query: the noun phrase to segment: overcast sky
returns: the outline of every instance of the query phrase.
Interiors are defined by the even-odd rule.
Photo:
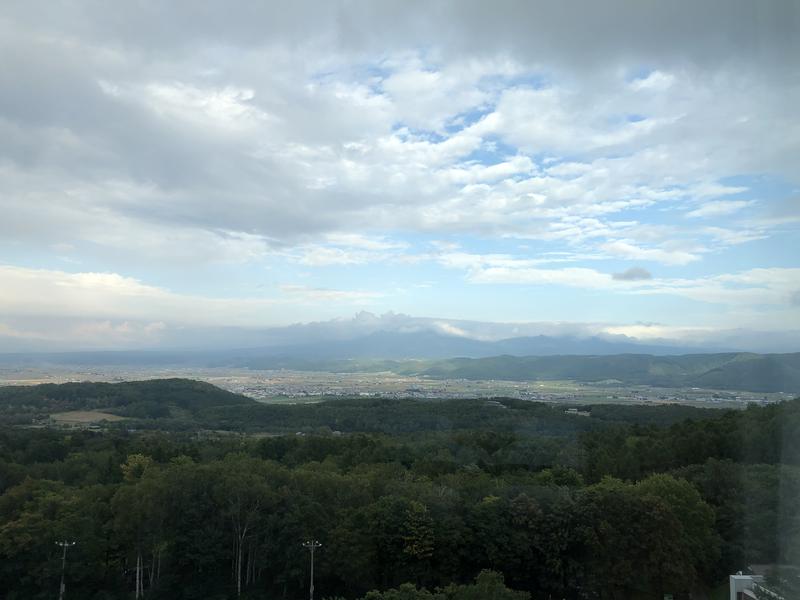
[[[800,351],[800,4],[793,0],[485,2],[261,2],[42,2],[5,0],[0,7],[0,350],[153,347],[202,343],[198,331],[225,328],[255,329],[297,322],[349,319],[359,311],[478,321],[536,323],[550,333],[557,328],[714,344],[735,330],[739,346]]]

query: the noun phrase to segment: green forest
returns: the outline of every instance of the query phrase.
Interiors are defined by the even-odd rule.
[[[630,385],[649,385],[661,387],[695,387],[731,390],[747,390],[761,392],[797,392],[800,388],[800,353],[776,354],[723,353],[670,356],[657,356],[642,354],[627,354],[604,356],[503,356],[473,359],[461,358],[436,361],[421,373],[427,376],[441,378],[528,380],[559,380],[566,379],[587,382],[601,381],[610,379]]]
[[[737,411],[706,410],[675,406],[590,406],[589,417],[566,413],[563,406],[507,399],[448,401],[350,399],[291,406],[263,405],[199,382],[180,379],[118,384],[79,384],[0,388],[0,597],[11,599],[56,598],[62,573],[62,541],[71,542],[63,571],[67,598],[299,598],[308,596],[309,552],[302,543],[313,538],[322,544],[315,554],[315,598],[357,600],[454,600],[637,599],[698,597],[750,563],[799,564],[800,548],[800,399]],[[31,425],[53,412],[80,409],[101,410],[127,417],[94,430]]]

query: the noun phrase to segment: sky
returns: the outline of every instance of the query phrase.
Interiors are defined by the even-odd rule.
[[[599,334],[766,351],[800,350],[800,5],[792,0],[519,2],[499,1],[135,2],[5,0],[0,7],[0,350],[151,348],[240,343],[271,327],[332,320],[344,326],[369,318],[389,322],[395,315],[498,324],[496,337],[515,322],[527,332]]]

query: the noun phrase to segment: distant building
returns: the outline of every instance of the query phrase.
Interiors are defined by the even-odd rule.
[[[581,411],[577,409],[579,408],[569,408],[565,410],[565,414],[571,415],[582,416],[587,416],[585,417],[591,416],[591,412],[587,411]]]
[[[764,586],[764,576],[756,574],[743,574],[740,572],[729,577],[730,600],[759,600],[765,598],[771,598],[775,600],[788,600],[787,598]]]
[[[757,597],[753,589],[754,581],[754,576],[748,575],[736,574],[729,577],[730,600],[735,600],[756,599]]]

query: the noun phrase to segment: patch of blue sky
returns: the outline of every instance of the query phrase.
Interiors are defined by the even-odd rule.
[[[560,241],[548,241],[537,239],[513,237],[487,238],[474,236],[456,238],[459,248],[452,251],[478,255],[503,255],[523,261],[528,260],[538,263],[537,268],[555,268],[581,266],[583,262],[588,260],[585,255],[592,253],[576,249]]]
[[[525,153],[529,158],[538,164],[546,168],[550,168],[561,164],[572,163],[585,163],[583,156],[579,154],[567,153],[556,155],[552,152],[536,152],[532,153]]]
[[[410,139],[423,140],[435,143],[440,143],[447,140],[450,136],[431,130],[412,127],[403,121],[398,121],[392,125],[392,132],[405,141]]]
[[[376,79],[381,80],[389,77],[393,71],[385,63],[379,62],[378,63],[372,62],[361,66],[358,71],[361,76],[365,79]]]
[[[605,116],[603,119],[604,124],[609,127],[616,127],[621,128],[629,126],[631,124],[645,121],[648,117],[639,113],[616,113]]]
[[[531,73],[532,72],[510,76],[506,76],[498,79],[498,83],[502,83],[507,88],[526,88],[536,90],[544,89],[552,86],[554,82],[553,75],[540,72]]]
[[[635,67],[629,68],[626,72],[624,77],[626,82],[629,83],[639,80],[647,79],[650,75],[656,71],[652,66],[644,65],[640,65]]]
[[[610,321],[626,324],[638,322],[650,322],[688,326],[706,326],[712,323],[718,323],[728,308],[723,304],[685,297],[671,293],[638,293],[626,291],[608,291],[607,295],[597,294],[599,302],[587,308],[581,318],[598,321]]]
[[[450,118],[444,129],[450,134],[454,134],[478,122],[487,115],[491,113],[495,108],[491,105],[482,105],[457,114]]]
[[[491,135],[484,138],[480,146],[462,159],[462,162],[469,163],[475,163],[487,165],[491,165],[504,162],[509,158],[519,154],[519,149],[505,142],[499,136]]]
[[[781,199],[798,194],[797,185],[777,175],[759,174],[754,174],[746,175],[745,174],[721,178],[720,184],[733,187],[744,187],[748,190],[728,195],[730,197],[737,197],[770,200]]]
[[[763,268],[793,268],[799,266],[796,254],[797,242],[797,233],[789,231],[773,231],[767,237],[727,246],[718,246],[714,251],[703,254],[702,261],[687,266],[687,272],[691,274],[736,272],[750,269]]]
[[[640,222],[644,220],[662,222],[670,218],[675,218],[682,217],[683,213],[672,215],[668,213],[662,214],[656,207],[656,202],[646,198],[639,197],[634,194],[630,197],[624,198],[620,198],[620,200],[630,202],[631,204],[617,209],[612,213],[605,215],[600,215],[598,218],[605,221],[624,222],[636,221]]]
[[[68,251],[46,246],[24,246],[0,240],[0,265],[12,265],[16,267],[35,269],[57,270],[69,272],[80,272],[88,270],[82,254],[72,249]],[[98,263],[94,260],[89,260],[93,265]]]
[[[384,79],[390,76],[395,70],[392,62],[386,57],[376,59],[359,61],[346,64],[340,64],[327,68],[321,68],[311,73],[309,78],[313,81],[328,81],[334,78],[342,78],[358,80]]]
[[[492,285],[467,283],[467,287],[458,295],[460,307],[470,308],[469,318],[492,320],[533,322],[538,321],[574,321],[577,313],[583,322],[628,323],[638,321],[662,321],[665,316],[675,315],[677,310],[690,312],[701,320],[714,315],[714,310],[698,301],[666,294],[640,295],[628,293],[621,284],[619,289],[591,289],[567,286],[503,284]],[[500,320],[496,315],[503,315]]]
[[[442,289],[449,289],[460,284],[464,274],[462,270],[445,268],[434,260],[424,260],[412,262],[391,260],[387,261],[350,265],[330,265],[323,267],[307,267],[303,270],[311,271],[311,276],[302,276],[286,277],[278,281],[283,285],[287,284],[350,291],[361,291],[390,294],[393,287],[401,287],[412,288],[426,282],[434,281]]]
[[[266,297],[276,281],[281,281],[294,271],[273,262],[276,268],[265,268],[262,262],[240,263],[208,263],[204,265],[196,265],[191,269],[170,269],[165,272],[152,270],[142,277],[143,283],[172,291],[177,293],[227,299],[233,299],[245,297]]]

